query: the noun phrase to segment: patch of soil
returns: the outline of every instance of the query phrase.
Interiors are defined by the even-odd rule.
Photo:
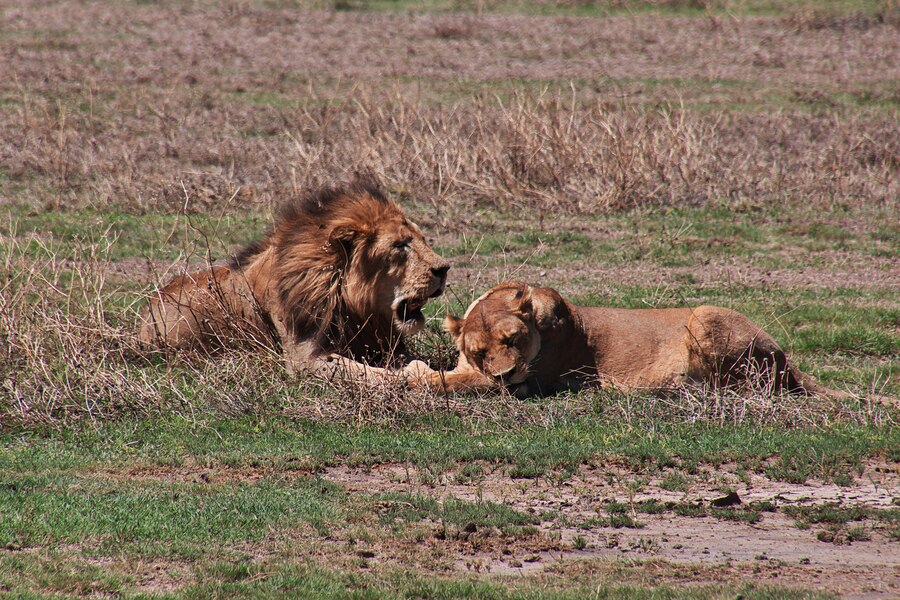
[[[306,459],[286,459],[275,466],[231,466],[218,463],[214,466],[206,466],[189,459],[177,466],[145,465],[135,465],[123,470],[97,470],[88,475],[92,477],[122,481],[151,481],[206,484],[237,483],[253,483],[265,478],[274,479],[288,479],[307,476],[315,472],[317,468]]]
[[[663,477],[654,477],[635,491],[633,475],[616,469],[587,467],[575,476],[559,483],[552,479],[512,479],[500,468],[471,483],[458,483],[452,472],[438,481],[405,465],[380,465],[364,470],[334,466],[322,475],[356,493],[399,492],[422,494],[439,498],[454,497],[474,502],[482,500],[505,504],[519,511],[542,516],[541,531],[562,545],[544,549],[529,546],[484,548],[428,541],[442,546],[442,551],[456,555],[456,569],[502,575],[573,573],[597,560],[601,565],[620,558],[664,561],[670,574],[678,571],[677,565],[697,566],[704,575],[691,574],[685,582],[767,581],[781,585],[801,585],[854,597],[890,597],[900,593],[900,544],[871,523],[865,525],[870,540],[830,544],[817,538],[827,525],[816,525],[804,530],[779,509],[789,506],[834,506],[886,509],[896,506],[900,496],[900,474],[895,467],[871,465],[851,487],[814,481],[798,484],[776,481],[754,474],[739,476],[725,468],[694,476],[682,491],[663,490]],[[761,521],[752,524],[715,518],[682,516],[670,511],[659,514],[630,513],[643,527],[617,528],[594,524],[606,514],[602,504],[613,501],[634,506],[645,500],[708,506],[711,500],[721,497],[724,489],[735,491],[743,504],[768,502],[777,510],[763,513]]]

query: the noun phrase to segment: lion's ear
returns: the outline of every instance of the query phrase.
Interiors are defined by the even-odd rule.
[[[363,234],[358,228],[348,225],[339,225],[332,229],[328,237],[328,241],[333,244],[338,243],[351,243]]]
[[[562,297],[553,288],[530,288],[530,300],[533,311],[535,323],[539,331],[547,331],[558,327],[564,324],[568,311]]]
[[[362,238],[368,234],[369,232],[358,225],[352,224],[336,225],[328,235],[328,243],[336,249],[340,248],[346,261],[353,253],[354,249]]]
[[[464,322],[464,320],[458,317],[448,314],[444,319],[443,324],[444,330],[451,335],[454,340],[458,339],[461,333]]]

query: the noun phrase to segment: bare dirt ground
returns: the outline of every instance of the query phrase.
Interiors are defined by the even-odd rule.
[[[799,529],[794,519],[780,512],[784,507],[833,505],[844,507],[891,508],[900,500],[900,476],[895,466],[871,465],[850,488],[812,481],[800,485],[776,481],[754,474],[738,477],[725,466],[710,473],[709,483],[692,483],[685,492],[660,488],[661,477],[652,478],[638,491],[609,475],[609,469],[589,468],[561,483],[544,480],[512,479],[503,472],[488,473],[478,484],[456,484],[452,474],[424,485],[416,471],[402,465],[379,465],[366,470],[339,467],[328,469],[324,477],[358,493],[396,492],[502,503],[526,513],[556,515],[539,526],[544,534],[558,534],[561,544],[550,549],[494,547],[486,551],[460,547],[455,562],[457,569],[482,571],[494,575],[538,575],[544,572],[576,572],[594,559],[600,564],[616,559],[643,561],[653,560],[699,567],[694,581],[731,582],[747,578],[830,591],[850,598],[889,598],[900,594],[900,548],[881,531],[872,531],[869,541],[821,540],[817,537],[823,526]],[[770,502],[779,509],[765,513],[757,524],[747,524],[710,517],[679,516],[671,512],[658,515],[634,513],[643,528],[581,527],[577,525],[601,514],[603,502],[639,503],[647,500],[708,505],[713,500],[723,497],[723,487],[735,491],[743,503]],[[572,549],[575,537],[583,538],[584,548]]]

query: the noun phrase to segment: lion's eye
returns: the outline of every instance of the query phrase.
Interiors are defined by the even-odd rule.
[[[393,244],[393,248],[396,249],[405,251],[409,249],[409,242],[407,241],[398,241]]]
[[[509,347],[513,346],[516,342],[519,336],[519,334],[517,333],[510,336],[504,338],[502,341],[503,344]]]

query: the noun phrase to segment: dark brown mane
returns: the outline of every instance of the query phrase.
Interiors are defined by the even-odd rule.
[[[444,291],[449,265],[430,248],[420,230],[406,218],[401,208],[370,180],[358,179],[354,184],[320,190],[282,207],[269,234],[239,251],[226,266],[215,266],[177,278],[150,299],[139,333],[142,342],[175,349],[202,348],[236,339],[233,329],[246,330],[258,341],[274,329],[271,342],[282,345],[289,369],[299,368],[321,374],[334,372],[334,354],[341,356],[340,366],[358,374],[382,373],[381,368],[403,365],[403,335],[418,332],[425,323],[424,304]]]
[[[348,186],[327,188],[283,208],[269,241],[276,254],[274,271],[279,301],[284,310],[285,327],[297,339],[315,339],[322,348],[374,362],[380,362],[386,350],[374,340],[396,345],[399,336],[394,334],[392,322],[379,322],[377,315],[364,316],[352,314],[346,307],[346,294],[362,292],[358,289],[348,290],[344,283],[356,247],[366,235],[374,231],[384,214],[399,210],[378,187],[368,183],[356,183]],[[341,227],[356,230],[361,234],[357,239],[335,239],[336,230]]]
[[[271,245],[273,237],[278,230],[288,230],[317,223],[321,225],[327,223],[332,215],[341,208],[341,202],[349,197],[367,196],[383,207],[391,206],[391,202],[380,187],[371,180],[360,180],[348,185],[327,187],[313,192],[300,199],[283,204],[279,210],[274,229],[266,233],[262,239],[249,243],[230,259],[228,267],[234,270],[243,269],[253,262],[253,258],[267,249]]]
[[[269,240],[272,234],[270,231],[262,240],[252,242],[243,248],[228,261],[228,268],[234,270],[241,270],[251,264],[253,258],[268,248],[269,244]]]
[[[343,186],[334,186],[321,189],[310,194],[298,201],[287,203],[281,207],[277,223],[297,223],[310,222],[325,223],[342,205],[342,201],[352,197],[368,196],[379,204],[388,207],[391,203],[380,187],[370,181],[359,181]]]

